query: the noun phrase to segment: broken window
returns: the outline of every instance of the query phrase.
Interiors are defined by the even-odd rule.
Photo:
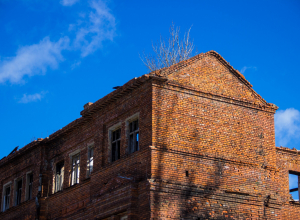
[[[90,175],[93,170],[93,163],[94,147],[92,146],[91,145],[88,149],[88,154],[87,169],[87,176],[91,176]]]
[[[19,205],[21,203],[22,187],[22,178],[21,180],[17,180],[15,183],[15,205]]]
[[[7,210],[9,208],[10,204],[10,199],[11,189],[10,184],[9,186],[5,186],[4,189],[3,194],[4,192],[3,201],[3,211]]]
[[[129,123],[129,149],[130,153],[132,153],[139,150],[139,123],[138,119],[135,120]]]
[[[72,168],[71,185],[78,184],[79,182],[80,166],[80,154],[77,154],[72,157]]]
[[[112,162],[116,161],[116,160],[120,159],[120,150],[121,134],[121,129],[118,129],[112,132],[112,134],[111,138],[112,138],[111,143],[112,147],[111,145],[112,153]]]
[[[33,179],[33,175],[34,174],[30,173],[26,175],[26,200],[28,200],[32,199],[32,191]]]
[[[290,199],[293,201],[299,201],[299,185],[300,173],[293,171],[289,171],[289,190],[291,197]]]
[[[56,164],[55,183],[55,192],[61,191],[63,189],[64,173],[64,163],[63,161]]]

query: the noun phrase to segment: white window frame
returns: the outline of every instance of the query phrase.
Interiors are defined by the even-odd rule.
[[[87,175],[85,176],[90,177],[91,174],[93,170],[94,166],[94,149],[95,151],[94,143],[92,143],[88,145],[87,148],[87,174]],[[91,157],[91,153],[92,151],[92,155]]]
[[[79,149],[75,151],[70,154],[69,153],[70,158],[71,170],[71,175],[70,186],[72,186],[78,184],[79,184],[80,180],[80,152],[81,150]],[[73,160],[75,159],[78,158],[78,162],[75,162],[75,169],[73,165]]]
[[[14,206],[20,205],[22,201],[22,197],[23,185],[23,179],[22,177],[20,178],[16,178],[14,181]],[[18,203],[18,194],[19,196],[18,187],[18,182],[21,181],[22,181],[20,200],[18,204],[17,201]]]
[[[3,185],[2,201],[2,210],[3,212],[10,208],[12,193],[12,189],[11,184],[12,186],[12,181],[9,181],[9,182]],[[8,208],[5,207],[5,192],[8,187],[10,188],[10,197],[9,201]]]
[[[139,112],[131,116],[126,119],[126,130],[125,128],[126,133],[126,137],[128,145],[127,152],[130,154],[140,150],[140,121]],[[138,137],[139,141],[138,148],[136,149],[132,149],[132,147],[130,145],[130,135],[134,134],[137,133],[138,133]],[[136,130],[132,132],[130,132],[130,123],[137,120],[138,120],[138,122],[139,128]]]
[[[30,182],[30,178],[28,178],[32,175],[33,178],[33,173],[34,172],[30,171],[26,173],[26,181],[25,196],[25,201],[27,201],[33,198],[33,191],[32,193],[33,189],[33,181],[31,184],[31,198],[29,198],[30,192],[29,193]]]
[[[63,160],[61,161],[60,161],[55,164],[54,181],[54,193],[58,192],[63,190],[64,176],[65,165],[65,161]],[[61,168],[61,172],[59,176],[57,175],[58,169],[57,171],[57,166],[61,164],[63,164],[63,166]]]
[[[120,122],[119,122],[108,129],[108,159],[110,163],[114,162],[112,160],[112,136],[113,132],[119,129],[121,129],[121,133],[123,132],[122,131],[121,127],[122,123]],[[121,149],[121,134],[120,135],[120,146],[119,146]],[[120,158],[120,155],[119,156]]]

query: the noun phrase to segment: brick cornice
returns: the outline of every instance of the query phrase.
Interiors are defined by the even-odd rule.
[[[244,166],[249,166],[254,167],[261,168],[267,169],[265,170],[279,171],[279,169],[275,167],[269,166],[264,166],[262,167],[261,164],[244,161],[240,160],[230,159],[224,157],[220,157],[207,154],[197,153],[187,151],[183,151],[167,147],[155,146],[150,146],[150,149],[153,150],[162,151],[170,153],[193,157],[201,158],[209,160],[224,162],[238,164]]]

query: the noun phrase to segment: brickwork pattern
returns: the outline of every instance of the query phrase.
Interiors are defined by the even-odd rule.
[[[299,202],[290,201],[288,177],[289,171],[300,172],[300,163],[298,151],[275,147],[274,116],[277,107],[260,97],[241,73],[234,69],[217,52],[211,51],[174,65],[169,68],[153,72],[131,80],[116,90],[94,103],[86,104],[79,118],[43,140],[34,141],[18,151],[0,161],[0,200],[1,206],[0,219],[67,219],[78,220],[87,219],[118,220],[126,218],[130,220],[161,219],[298,219],[300,208]],[[30,170],[33,175],[33,198],[25,202],[25,193],[22,194],[21,204],[14,207],[14,181],[19,178],[23,178],[23,193],[26,187],[26,175]],[[128,126],[130,119],[139,119],[139,151],[129,153]],[[111,162],[110,131],[117,128],[121,129],[120,159]],[[79,184],[71,185],[72,157],[75,153],[80,155],[80,169]],[[54,192],[56,164],[64,161],[64,178],[62,191]],[[12,180],[12,195],[9,209],[2,212],[3,186]],[[88,148],[94,146],[94,163],[93,172],[87,176]]]

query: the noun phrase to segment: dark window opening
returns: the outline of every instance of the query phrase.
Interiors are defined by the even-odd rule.
[[[3,211],[7,210],[8,208],[9,210],[10,200],[10,186],[9,186],[7,187],[6,187],[4,192],[4,196],[3,203],[4,201],[3,207]]]
[[[129,147],[130,153],[132,153],[139,150],[139,123],[138,118],[137,120],[130,122],[129,127],[130,134],[129,135]]]
[[[300,173],[294,172],[295,171],[290,171],[289,174],[289,186],[290,200],[293,201],[299,201],[299,183]]]
[[[63,188],[64,172],[64,162],[59,162],[61,163],[57,163],[56,166],[55,183],[55,192],[61,191]]]
[[[186,172],[186,177],[190,176],[189,175],[189,172],[187,170]]]
[[[16,186],[17,187],[16,190],[16,195],[15,199],[16,197],[16,203],[14,204],[19,205],[21,202],[22,188],[22,180],[18,180],[20,181],[17,181]]]
[[[33,178],[33,174],[28,174],[27,177],[27,185],[28,183],[27,188],[28,192],[26,200],[28,200],[32,199],[32,190]]]
[[[121,133],[121,129],[119,129],[112,132],[112,141],[111,139],[112,147],[112,162],[116,161],[116,160],[120,159],[120,149]]]

